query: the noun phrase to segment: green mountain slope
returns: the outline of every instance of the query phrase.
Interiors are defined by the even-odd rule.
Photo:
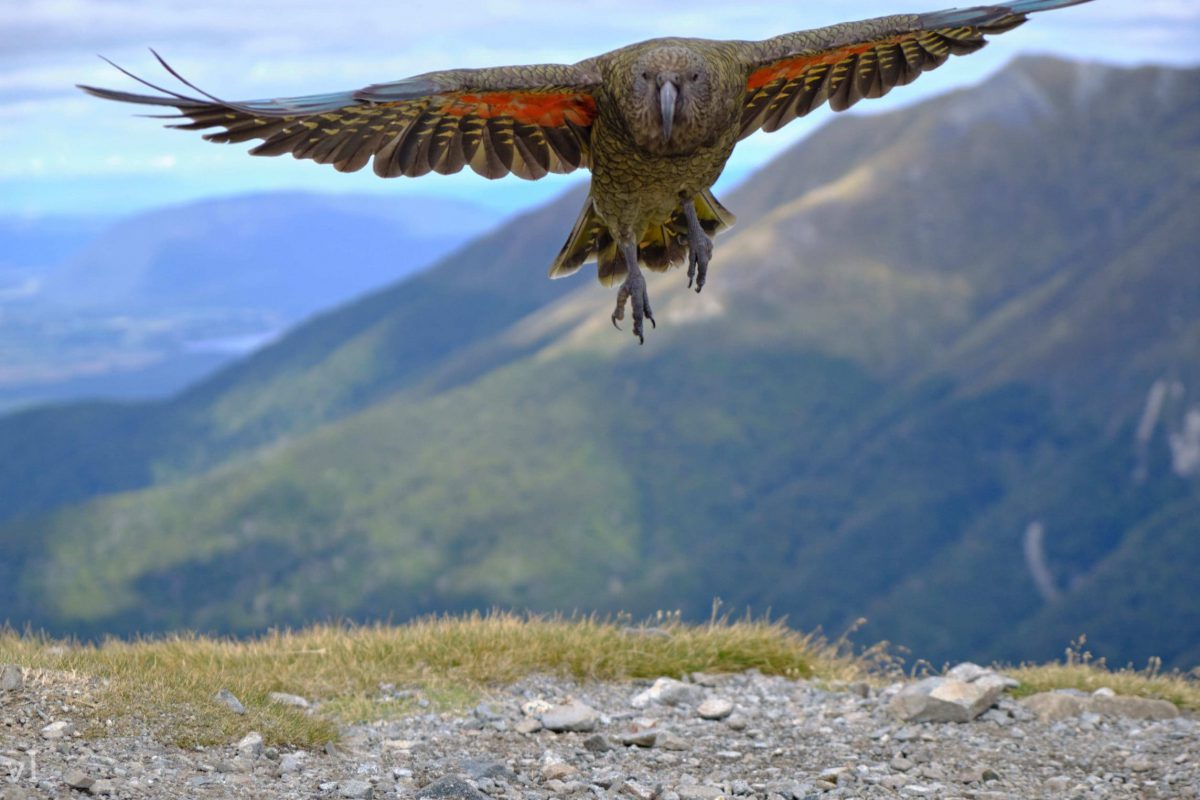
[[[742,221],[718,246],[710,286],[697,298],[674,272],[651,285],[661,325],[642,349],[607,324],[611,293],[587,281],[539,281],[580,200],[572,196],[470,246],[434,271],[321,318],[190,394],[156,408],[47,411],[0,423],[0,443],[22,431],[34,474],[9,468],[0,484],[30,512],[108,494],[49,514],[30,514],[0,530],[1,607],[10,617],[82,633],[195,627],[236,632],[330,615],[383,616],[487,605],[706,613],[714,596],[836,631],[865,614],[867,639],[891,638],[927,658],[1049,658],[1081,632],[1098,652],[1120,660],[1158,655],[1184,664],[1200,634],[1192,585],[1199,482],[1186,415],[1200,404],[1200,290],[1194,258],[1200,236],[1186,213],[1198,195],[1200,71],[1125,70],[1036,59],[1018,62],[984,86],[885,116],[838,118],[726,200]],[[73,483],[50,473],[52,447]],[[73,437],[90,443],[74,461],[66,450]],[[98,429],[119,419],[125,438]],[[126,471],[114,480],[98,457]]]

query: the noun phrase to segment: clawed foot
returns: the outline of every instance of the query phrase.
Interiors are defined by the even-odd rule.
[[[648,297],[645,279],[639,270],[631,271],[619,290],[615,310],[611,318],[614,328],[621,329],[618,323],[624,319],[626,301],[631,301],[632,306],[633,328],[634,335],[638,337],[640,343],[644,345],[644,320],[648,319],[655,328],[656,324]]]
[[[689,249],[688,288],[695,288],[696,293],[700,293],[706,282],[707,271],[713,250],[712,240],[702,233],[697,237],[691,237],[689,243]]]

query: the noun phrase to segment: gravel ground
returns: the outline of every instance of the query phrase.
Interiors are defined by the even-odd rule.
[[[813,798],[1200,798],[1200,725],[1192,713],[1157,721],[1084,711],[1045,723],[1026,706],[1005,696],[971,723],[904,723],[888,707],[901,685],[879,690],[860,683],[830,689],[811,683],[749,673],[730,676],[694,676],[690,683],[628,684],[579,683],[537,676],[500,691],[472,710],[455,714],[421,714],[400,720],[347,727],[340,744],[317,753],[265,747],[254,734],[225,746],[185,751],[142,738],[83,739],[72,728],[87,702],[87,688],[43,676],[0,694],[0,799],[96,796],[119,798],[423,798],[620,798],[624,800],[714,800],[719,797],[794,800]]]

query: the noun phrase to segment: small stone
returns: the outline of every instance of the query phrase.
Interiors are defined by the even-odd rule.
[[[236,748],[240,756],[251,759],[255,759],[262,755],[264,748],[263,736],[259,732],[252,731],[245,736],[237,743]]]
[[[673,751],[687,751],[691,745],[682,737],[672,733],[663,731],[658,735],[655,746],[664,750]]]
[[[528,701],[521,706],[522,714],[528,717],[537,717],[550,710],[555,706],[540,698]]]
[[[1071,786],[1071,780],[1068,776],[1059,775],[1047,779],[1044,783],[1044,787],[1048,792],[1059,793],[1064,793],[1068,791]]]
[[[518,733],[525,734],[533,734],[543,729],[543,725],[540,719],[529,717],[517,722],[512,728]]]
[[[1093,697],[1113,697],[1117,695],[1114,690],[1108,687],[1102,687],[1095,690],[1092,694]]]
[[[64,774],[63,779],[67,786],[76,789],[85,791],[91,788],[96,780],[79,769],[71,769]]]
[[[502,762],[494,759],[470,758],[462,761],[459,766],[461,772],[469,778],[479,781],[485,779],[496,779],[511,783],[518,777]]]
[[[610,741],[605,735],[597,733],[587,738],[583,743],[583,746],[587,751],[600,753],[609,751],[614,749],[614,745]]]
[[[653,727],[644,728],[636,726],[619,734],[619,741],[626,746],[636,746],[646,748],[654,747],[660,734],[660,729]]]
[[[702,694],[702,690],[696,685],[684,683],[675,679],[663,677],[656,680],[650,688],[636,695],[631,701],[631,705],[636,708],[643,709],[653,704],[661,704],[670,706],[683,705],[690,705],[698,702]]]
[[[697,784],[684,784],[676,787],[675,791],[681,800],[717,800],[724,796],[724,792],[719,788]]]
[[[958,771],[955,775],[955,780],[961,784],[984,783],[986,770],[980,767],[971,767]]]
[[[577,770],[574,766],[564,763],[551,763],[546,765],[542,769],[542,775],[547,780],[561,780],[575,774]]]
[[[435,781],[418,790],[415,794],[416,798],[431,798],[431,800],[488,800],[486,796],[461,777],[455,776],[446,776]]]
[[[270,692],[267,697],[269,702],[281,705],[293,707],[301,709],[308,709],[312,706],[307,699],[298,695],[280,692]]]
[[[87,790],[91,795],[110,795],[115,794],[115,787],[112,781],[108,779],[96,779]]]
[[[728,718],[732,713],[735,705],[729,700],[722,698],[709,698],[700,704],[697,709],[697,713],[702,719],[711,720],[720,720]]]
[[[652,800],[655,794],[653,790],[642,785],[632,780],[627,780],[621,785],[620,792],[631,797],[635,800]]]
[[[0,691],[17,691],[23,689],[23,671],[20,666],[13,664],[6,664],[0,667]]]
[[[295,774],[302,771],[307,757],[305,753],[289,753],[281,756],[279,764],[279,773],[282,775]]]
[[[916,765],[912,761],[900,755],[896,755],[889,763],[889,765],[892,769],[903,772],[906,772],[912,769]]]
[[[228,689],[222,688],[213,697],[213,701],[225,706],[235,713],[241,715],[246,714],[246,709],[237,697],[232,694]]]
[[[1148,758],[1144,756],[1138,756],[1130,758],[1126,762],[1126,767],[1132,771],[1137,773],[1151,771],[1154,767],[1154,763]]]
[[[68,721],[55,721],[43,727],[40,732],[41,737],[49,740],[60,739],[69,736],[74,732],[74,725]]]
[[[337,786],[339,796],[351,800],[371,800],[373,797],[373,787],[368,782],[360,780],[348,780],[340,782]]]
[[[748,720],[743,716],[739,714],[734,714],[727,718],[725,723],[731,730],[738,731],[744,731],[748,726]]]
[[[556,732],[589,732],[595,729],[599,720],[599,713],[594,709],[578,701],[573,702],[554,707],[544,712],[541,716],[541,723],[546,729]]]

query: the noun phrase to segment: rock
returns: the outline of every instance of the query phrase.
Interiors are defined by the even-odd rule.
[[[708,720],[721,720],[729,717],[732,713],[735,705],[729,700],[722,698],[709,698],[700,704],[697,710],[697,714],[702,718]]]
[[[670,732],[663,731],[659,733],[655,743],[655,746],[664,750],[673,751],[684,751],[689,749],[689,744],[687,740],[682,737]]]
[[[1164,700],[1126,696],[1088,695],[1061,690],[1036,694],[1023,699],[1021,703],[1027,709],[1035,713],[1042,722],[1051,722],[1091,713],[1147,720],[1163,720],[1178,717],[1180,711],[1171,703]]]
[[[1004,686],[1001,681],[981,678],[969,683],[951,678],[931,677],[903,689],[889,702],[889,710],[901,720],[915,722],[969,722],[991,707],[1002,693]]]
[[[909,771],[915,766],[914,762],[903,756],[897,755],[889,762],[889,766],[893,769],[898,771],[905,772]]]
[[[1103,715],[1120,716],[1144,720],[1163,720],[1177,718],[1180,712],[1174,704],[1164,700],[1129,696],[1107,696],[1101,695],[1090,698],[1090,710]]]
[[[84,791],[89,790],[95,782],[95,779],[78,769],[70,769],[63,776],[63,780],[68,787]]]
[[[517,775],[510,770],[506,764],[497,760],[489,759],[472,759],[464,759],[459,766],[461,772],[471,779],[478,781],[484,779],[496,779],[511,783],[517,779]]]
[[[599,720],[599,713],[594,709],[578,701],[572,702],[554,707],[542,713],[540,720],[542,724],[546,729],[556,732],[589,732],[595,729]]]
[[[255,759],[262,755],[264,748],[263,736],[260,733],[252,731],[245,736],[237,743],[236,748],[240,756],[250,759]]]
[[[1113,697],[1117,695],[1114,690],[1108,687],[1101,687],[1092,692],[1092,697]]]
[[[614,746],[607,737],[602,734],[597,733],[587,738],[583,743],[583,747],[590,752],[600,753],[609,751],[614,749]]]
[[[111,780],[107,779],[96,779],[88,789],[89,794],[94,795],[111,795],[116,793],[115,786]]]
[[[555,706],[539,698],[525,702],[520,708],[524,716],[531,717],[537,717],[550,710]]]
[[[41,737],[48,740],[60,739],[71,735],[75,730],[74,725],[68,721],[55,721],[43,727],[40,732]]]
[[[270,692],[267,697],[269,702],[280,705],[288,706],[303,709],[309,709],[311,706],[310,702],[302,696],[280,692]]]
[[[418,790],[415,794],[416,799],[429,798],[433,800],[488,800],[487,796],[474,787],[460,776],[446,776],[435,781]]]
[[[1084,712],[1087,707],[1087,699],[1074,694],[1056,691],[1039,693],[1025,698],[1020,701],[1021,705],[1036,714],[1043,723],[1056,721],[1076,716]]]
[[[717,800],[724,796],[724,792],[716,787],[707,786],[696,784],[686,784],[677,786],[675,790],[681,800]]]
[[[620,792],[631,797],[635,800],[651,800],[656,795],[654,791],[632,780],[627,780],[620,786]]]
[[[222,688],[213,696],[213,701],[225,706],[235,713],[241,715],[246,714],[246,709],[242,703],[228,689]]]
[[[575,767],[569,764],[559,762],[547,764],[542,768],[542,775],[547,780],[561,780],[573,775],[578,771]]]
[[[13,664],[6,664],[0,667],[0,691],[17,691],[23,688],[23,671],[20,666]]]
[[[338,792],[340,797],[347,798],[351,800],[371,800],[373,797],[373,787],[368,782],[356,779],[339,782],[337,786]]]
[[[619,741],[626,746],[636,746],[646,748],[654,747],[658,739],[660,731],[657,727],[644,727],[635,726],[619,734]]]
[[[544,729],[541,720],[530,717],[519,721],[514,725],[514,729],[517,733],[526,734],[532,734]]]
[[[748,720],[743,716],[739,714],[734,714],[728,717],[725,724],[732,730],[737,731],[744,731],[748,726]]]
[[[1151,771],[1154,767],[1154,762],[1150,759],[1144,756],[1137,756],[1129,758],[1126,762],[1126,767],[1133,772],[1138,773]]]
[[[289,753],[281,756],[278,770],[281,775],[295,774],[301,772],[307,759],[307,754],[303,753]]]
[[[675,679],[663,677],[656,680],[650,688],[634,696],[631,701],[632,706],[639,709],[644,709],[653,704],[661,704],[671,706],[696,704],[702,695],[702,689],[695,685],[684,683]]]

